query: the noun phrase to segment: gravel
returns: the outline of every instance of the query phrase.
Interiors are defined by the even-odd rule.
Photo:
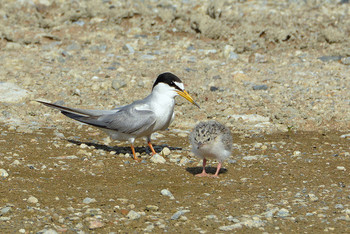
[[[350,222],[348,173],[350,112],[349,79],[349,4],[337,0],[318,1],[316,5],[308,1],[234,1],[229,4],[224,1],[144,1],[64,1],[40,0],[36,1],[3,1],[0,12],[0,176],[2,192],[0,207],[1,228],[3,233],[56,233],[75,232],[79,233],[186,232],[213,233],[220,231],[233,232],[317,232],[346,233]],[[132,160],[130,147],[127,142],[116,142],[106,138],[104,133],[95,128],[77,123],[63,116],[59,111],[49,109],[33,101],[39,99],[76,108],[97,109],[111,109],[148,96],[157,75],[168,70],[184,80],[185,88],[202,108],[198,109],[180,97],[176,97],[175,119],[168,129],[152,136],[155,149],[160,153],[153,156],[142,138],[134,143],[141,164]],[[224,163],[218,180],[192,176],[201,171],[201,161],[190,153],[188,135],[196,122],[213,118],[226,124],[235,136],[232,156]],[[207,171],[212,174],[216,167],[208,163]]]

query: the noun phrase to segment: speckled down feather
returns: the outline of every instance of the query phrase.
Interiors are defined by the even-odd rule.
[[[227,127],[220,123],[214,120],[210,120],[206,122],[201,122],[195,126],[193,130],[190,135],[190,141],[192,145],[196,145],[205,143],[206,142],[214,141],[217,137],[221,136],[222,141],[225,148],[225,150],[231,151],[232,147],[232,136],[230,131]]]

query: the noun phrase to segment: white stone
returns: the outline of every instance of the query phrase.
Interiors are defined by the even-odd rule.
[[[4,169],[0,169],[0,176],[4,178],[8,177],[9,176],[8,172]]]
[[[162,189],[161,192],[162,195],[167,196],[168,196],[172,199],[174,199],[174,197],[172,193],[167,189]]]
[[[337,166],[337,170],[346,171],[346,168],[343,166]]]
[[[161,155],[166,156],[170,155],[171,151],[168,147],[164,147],[162,151],[161,150]]]
[[[242,119],[243,121],[248,122],[269,122],[269,118],[268,117],[260,116],[262,115],[252,114],[249,114],[245,115],[230,115],[227,117],[235,120],[237,120]]]
[[[87,197],[83,200],[84,205],[85,204],[89,204],[97,201],[95,200],[97,199]]]
[[[131,209],[127,215],[127,219],[128,218],[131,220],[135,220],[140,218],[141,216],[139,213],[132,210]]]
[[[27,90],[21,88],[15,84],[14,83],[0,82],[0,102],[13,103],[17,103],[21,101],[30,94],[29,93]]]
[[[224,231],[231,231],[235,229],[242,228],[242,225],[240,223],[236,223],[236,224],[225,226],[223,226],[219,227],[219,230]]]
[[[27,202],[31,203],[35,203],[33,204],[38,203],[38,199],[36,197],[32,196],[30,196],[27,200]]]
[[[162,164],[166,162],[166,161],[163,157],[158,154],[154,154],[151,158],[150,161],[153,163],[162,163]]]

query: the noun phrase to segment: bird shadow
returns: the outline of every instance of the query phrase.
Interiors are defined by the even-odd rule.
[[[112,151],[116,152],[116,154],[125,153],[123,154],[127,153],[132,154],[132,150],[131,150],[130,146],[109,146],[102,144],[91,142],[86,142],[69,139],[67,141],[73,144],[80,145],[84,144],[88,146],[92,146],[96,149],[99,150],[103,150],[107,152],[111,152]],[[165,144],[161,144],[163,145],[153,145],[154,149],[157,153],[160,153],[163,149],[163,148],[167,147],[171,150],[182,150],[182,148],[180,147],[172,147]],[[147,153],[147,154],[151,153],[151,150],[147,147],[135,147],[135,151],[140,153]]]
[[[188,167],[187,166],[186,171],[192,174],[193,175],[200,174],[202,172],[203,168],[204,167]],[[215,174],[217,168],[215,167],[206,167],[205,169],[208,174]],[[219,174],[223,174],[227,172],[227,169],[223,168],[220,168]]]

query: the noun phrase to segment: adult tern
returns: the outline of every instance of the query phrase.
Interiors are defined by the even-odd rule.
[[[175,96],[180,95],[199,108],[199,106],[185,90],[183,82],[174,74],[168,72],[159,75],[153,85],[151,94],[142,100],[138,100],[128,105],[123,106],[110,110],[91,110],[72,108],[46,102],[42,101],[37,101],[47,106],[60,110],[62,114],[73,119],[99,128],[108,133],[113,140],[129,141],[134,159],[137,160],[134,147],[134,142],[136,138],[142,137],[146,137],[149,146],[153,154],[156,154],[151,142],[151,136],[154,132],[167,129],[174,118]]]

